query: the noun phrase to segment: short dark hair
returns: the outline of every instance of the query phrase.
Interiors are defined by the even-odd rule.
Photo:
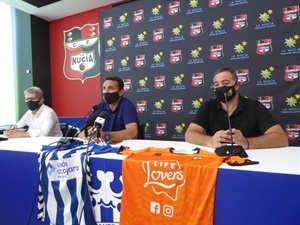
[[[113,77],[105,77],[107,78],[104,80],[108,80],[117,81],[119,90],[125,89],[124,88],[124,83],[122,79],[116,76],[111,76]]]
[[[223,72],[227,71],[231,73],[233,79],[234,79],[237,83],[238,79],[236,72],[233,68],[225,67],[220,69],[219,69],[213,73],[213,80],[215,76],[220,73]]]

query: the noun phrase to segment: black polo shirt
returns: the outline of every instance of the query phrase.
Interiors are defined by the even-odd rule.
[[[245,137],[252,137],[259,136],[263,134],[271,127],[278,123],[267,108],[262,104],[259,101],[246,98],[240,95],[239,98],[239,102],[238,106],[235,110],[230,117],[231,124],[232,128],[240,129]],[[219,101],[215,98],[204,103],[198,110],[192,122],[199,125],[205,129],[206,133],[211,136],[215,134],[218,130],[225,130],[229,129],[229,126],[227,117],[227,113],[221,106]]]

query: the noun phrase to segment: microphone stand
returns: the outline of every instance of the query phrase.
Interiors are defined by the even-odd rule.
[[[222,146],[215,149],[215,153],[219,156],[229,156],[227,157],[234,156],[239,156],[243,158],[247,158],[249,156],[241,145],[237,145],[233,143],[232,130],[232,128],[229,113],[229,109],[227,97],[227,93],[224,93],[225,100],[227,113],[227,117],[230,134],[230,144],[228,145]]]

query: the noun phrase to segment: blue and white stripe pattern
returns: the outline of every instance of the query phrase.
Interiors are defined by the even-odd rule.
[[[116,152],[120,149],[108,145],[102,146],[92,142],[87,145],[82,143],[81,141],[76,141],[71,144],[61,145],[57,147],[44,146],[39,154],[39,171],[40,171],[38,195],[38,219],[54,225],[96,225],[89,193],[89,182],[87,182],[89,173],[85,171],[89,171],[88,164],[88,159],[90,155],[101,154],[108,152]]]

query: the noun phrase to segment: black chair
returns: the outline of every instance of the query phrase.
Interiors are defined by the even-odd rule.
[[[62,135],[64,138],[67,133],[69,129],[69,124],[67,123],[60,123],[60,128],[62,132]]]
[[[138,127],[138,139],[145,139],[145,126],[146,128],[145,123],[140,123]]]
[[[71,126],[67,123],[60,123],[60,127],[62,132],[62,136],[65,137],[74,137],[74,136],[77,132],[77,131],[76,127],[73,127]]]

